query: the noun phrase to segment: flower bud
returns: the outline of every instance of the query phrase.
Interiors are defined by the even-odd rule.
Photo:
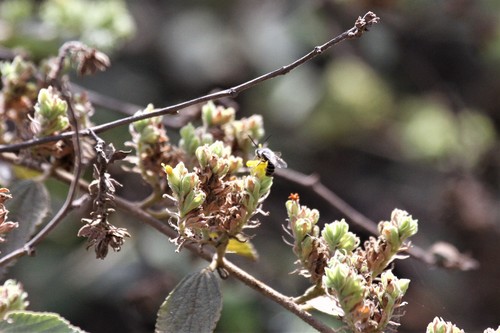
[[[230,155],[230,150],[229,152],[226,150],[224,145],[223,142],[219,141],[216,141],[210,145],[209,146],[210,152],[215,155],[219,157],[222,157]]]
[[[405,240],[409,237],[414,235],[418,230],[418,221],[413,219],[406,211],[395,209],[391,215],[391,221],[384,221],[379,223],[378,227],[380,235],[388,241],[392,248],[392,252],[395,253],[399,250]]]
[[[180,193],[181,195],[185,195],[190,192],[192,192],[199,181],[199,179],[197,175],[193,173],[188,173],[182,177],[181,182]]]
[[[300,218],[294,223],[293,230],[292,230],[295,237],[296,241],[301,242],[306,236],[306,235],[310,234],[313,228],[313,225],[309,219],[305,218]]]
[[[14,280],[10,279],[6,280],[2,286],[0,286],[0,318],[4,318],[5,314],[10,311],[20,310],[24,310],[28,306],[29,302],[27,300],[27,293],[23,291],[22,285]]]
[[[174,196],[179,196],[181,191],[181,180],[182,178],[187,172],[183,162],[179,162],[176,166],[177,167],[173,168],[169,165],[163,165],[164,169],[167,174],[167,179],[169,186],[173,192]]]
[[[411,215],[409,215],[406,211],[395,209],[391,215],[391,222],[393,221],[398,227],[398,231],[402,240],[404,240],[412,236],[418,232],[418,220],[413,220]]]
[[[381,280],[379,294],[378,296],[381,301],[381,304],[385,304],[390,307],[383,310],[391,314],[394,310],[394,305],[398,303],[402,298],[406,292],[409,286],[410,280],[408,279],[399,279],[390,271],[384,271],[380,277]]]
[[[211,155],[208,150],[206,145],[203,146],[200,146],[196,149],[195,154],[199,163],[202,168],[204,168],[208,165],[208,161]]]
[[[348,225],[343,218],[341,221],[336,221],[329,224],[325,224],[324,228],[321,234],[323,238],[328,244],[329,248],[332,253],[340,247],[339,243],[344,235],[348,232]]]
[[[132,125],[131,125],[134,131],[140,134],[144,131],[145,128],[151,125],[157,125],[162,122],[162,118],[160,115],[159,117],[155,117],[144,119],[137,121],[133,122]],[[153,111],[154,109],[154,105],[150,103],[144,110],[140,110],[135,113],[136,116],[149,113]]]
[[[139,139],[138,142],[149,144],[152,144],[157,143],[161,134],[159,129],[155,126],[147,126],[142,129],[141,134]]]
[[[242,167],[243,163],[242,159],[240,157],[236,157],[232,155],[230,155],[228,159],[229,165],[229,173],[232,174],[236,172]]]
[[[225,124],[229,122],[234,121],[235,113],[234,108],[225,108],[222,106],[217,106],[211,101],[207,102],[202,108],[202,117],[203,125],[206,127],[219,126]]]
[[[299,208],[299,205],[298,201],[292,200],[288,200],[285,205],[286,207],[288,217],[291,219],[297,216]]]
[[[334,289],[339,301],[339,304],[346,314],[350,313],[355,309],[358,304],[362,303],[365,295],[367,291],[363,277],[357,274],[348,264],[340,262],[337,257],[333,257],[329,262],[329,267],[325,269],[325,274],[323,278],[323,284],[328,288]]]
[[[426,333],[464,333],[464,331],[455,326],[453,323],[449,322],[445,322],[442,318],[436,317],[435,317],[433,321],[429,323],[426,329]]]
[[[51,85],[47,88],[44,88],[39,91],[37,104],[35,106],[35,112],[34,116],[35,124],[35,132],[40,136],[48,136],[66,129],[69,125],[69,120],[67,116],[67,110],[68,106],[66,101],[61,98],[55,89]]]
[[[189,212],[197,208],[202,205],[206,198],[206,194],[203,192],[199,190],[193,190],[191,191],[190,191],[182,202],[179,208],[180,210],[180,217],[182,218],[186,216]]]
[[[179,142],[179,147],[183,149],[187,154],[191,155],[195,154],[196,150],[201,144],[200,139],[197,135],[194,127],[190,122],[188,124],[181,128],[180,131],[181,140]]]

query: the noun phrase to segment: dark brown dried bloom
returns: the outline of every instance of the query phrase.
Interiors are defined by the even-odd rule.
[[[107,171],[108,165],[114,161],[124,159],[128,153],[124,151],[116,151],[112,144],[107,144],[93,133],[94,138],[97,142],[94,148],[97,154],[97,162],[94,166],[93,180],[89,186],[89,193],[94,198],[93,203],[93,210],[91,213],[92,219],[83,218],[81,221],[87,224],[78,231],[78,236],[85,237],[88,239],[88,244],[87,249],[93,246],[95,249],[97,259],[104,259],[108,252],[109,246],[115,251],[119,251],[124,242],[124,237],[131,237],[125,228],[118,228],[108,222],[108,216],[115,211],[112,208],[116,186],[121,186]]]
[[[95,73],[98,71],[104,71],[111,66],[109,57],[105,54],[92,48],[85,48],[79,53],[78,58],[78,66],[77,70],[79,75],[90,75]]]
[[[106,256],[110,247],[116,252],[120,251],[125,237],[130,237],[130,235],[125,228],[118,228],[100,218],[93,219],[95,220],[87,219],[82,219],[82,221],[88,223],[80,229],[78,233],[78,236],[87,238],[87,249],[94,246],[97,259],[104,259]]]

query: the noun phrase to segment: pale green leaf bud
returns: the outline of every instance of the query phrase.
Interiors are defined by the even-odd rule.
[[[181,180],[181,193],[185,195],[185,194],[190,192],[194,190],[199,182],[199,178],[197,177],[199,176],[194,173],[187,173]]]
[[[392,246],[394,250],[395,250],[399,249],[402,244],[402,240],[401,240],[398,228],[396,226],[389,224],[385,224],[384,229],[383,227],[383,232],[381,233]]]
[[[36,132],[41,136],[46,136],[66,129],[69,125],[69,121],[67,117],[67,110],[68,106],[66,101],[62,99],[52,86],[47,87],[49,88],[44,88],[39,91],[37,103],[35,106],[35,115],[34,115],[36,126]]]
[[[320,215],[318,210],[316,209],[308,209],[307,211],[307,215],[311,220],[313,224],[316,224],[319,220]]]
[[[245,180],[245,190],[253,197],[257,200],[259,199],[260,183],[258,179],[254,177],[246,177]]]
[[[392,212],[391,217],[391,221],[395,221],[398,227],[400,236],[402,241],[412,236],[418,232],[418,220],[414,220],[411,215],[410,215],[405,211],[396,209]]]
[[[209,133],[203,133],[201,139],[201,144],[199,145],[205,145],[205,144],[209,145],[213,143],[214,141],[213,135]]]
[[[332,254],[336,249],[340,247],[340,242],[342,238],[348,231],[349,227],[343,218],[341,221],[335,221],[331,223],[325,225],[321,234],[323,238],[327,243]]]
[[[360,243],[360,239],[355,234],[351,232],[347,232],[342,238],[340,242],[340,247],[348,252],[352,252],[354,249],[358,247]]]
[[[200,139],[198,137],[196,133],[196,131],[194,127],[191,123],[189,123],[180,129],[181,140],[179,142],[179,147],[181,148],[189,154],[191,155],[195,154],[196,149],[201,145]]]
[[[350,270],[348,264],[341,263],[332,259],[328,265],[331,267],[325,268],[325,274],[323,282],[327,288],[332,288],[336,290],[341,290],[344,286],[346,284],[346,280]],[[334,265],[331,261],[335,261]]]
[[[223,157],[224,156],[225,148],[223,142],[219,141],[215,141],[214,143],[209,146],[209,148],[212,153],[213,154],[219,157]]]
[[[294,200],[288,200],[285,205],[286,207],[287,213],[289,218],[291,219],[297,216],[299,209],[299,205],[298,201]]]
[[[229,169],[229,164],[227,160],[223,158],[221,158],[217,160],[216,167],[211,170],[220,177],[222,177],[226,175],[228,173]]]
[[[399,279],[392,273],[393,272],[389,270],[383,272],[380,277],[381,279],[382,290],[388,297],[389,295],[394,303],[398,298],[402,298],[406,292],[409,286],[410,280],[408,279]]]
[[[212,125],[212,119],[213,119],[216,108],[215,104],[211,101],[210,101],[206,103],[206,104],[202,106],[201,115],[202,121],[204,126],[207,127],[211,127]]]
[[[157,142],[158,141],[161,134],[158,128],[157,127],[149,126],[145,126],[141,132],[141,133],[139,141],[140,142],[148,144],[153,144]]]
[[[132,124],[133,129],[138,133],[142,133],[145,128],[149,125],[153,125],[161,123],[162,119],[161,115],[158,117],[154,117],[140,120],[133,123]],[[154,109],[154,105],[150,103],[144,110],[140,110],[135,113],[134,115],[140,115],[149,113],[153,111]]]
[[[405,294],[408,289],[410,283],[410,279],[398,279],[397,284],[400,291],[402,297]]]
[[[181,205],[180,210],[180,217],[182,218],[188,214],[191,211],[197,208],[202,205],[206,197],[205,193],[201,191],[195,191],[193,190],[188,193]]]
[[[301,218],[297,220],[293,226],[293,233],[294,235],[296,240],[300,242],[312,231],[312,227],[313,225],[309,219],[303,218]]]
[[[208,164],[208,162],[211,156],[210,152],[208,150],[208,146],[206,145],[202,146],[200,146],[196,149],[195,154],[199,163],[202,168],[205,168]]]
[[[177,167],[173,168],[169,165],[163,165],[164,169],[167,174],[167,179],[169,186],[174,194],[175,196],[179,196],[181,191],[181,180],[183,177],[187,172],[187,170],[183,162],[179,162],[176,166]]]
[[[231,155],[228,157],[229,169],[229,173],[233,173],[240,169],[243,165],[243,161],[240,157],[236,157]]]

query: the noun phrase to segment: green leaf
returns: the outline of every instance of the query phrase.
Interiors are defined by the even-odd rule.
[[[50,199],[46,188],[43,183],[30,180],[24,180],[15,184],[9,188],[13,198],[4,203],[9,211],[8,220],[19,223],[19,227],[11,231],[6,237],[6,242],[0,244],[0,249],[1,257],[25,245],[34,233],[36,228],[42,221],[49,209]],[[5,274],[5,268],[1,267],[0,275]]]
[[[213,331],[220,316],[222,308],[222,298],[219,281],[215,273],[208,270],[204,270],[198,273],[194,273],[184,278],[169,295],[159,309],[155,332],[158,333],[180,333],[187,332],[208,333]]]
[[[226,250],[227,253],[233,253],[247,258],[251,260],[256,261],[258,258],[258,254],[255,248],[251,242],[247,240],[242,242],[236,239],[230,239],[227,247]]]
[[[0,322],[0,332],[5,333],[23,332],[52,333],[82,333],[86,332],[79,328],[70,324],[66,319],[55,313],[25,311],[14,311],[7,314],[6,318]]]

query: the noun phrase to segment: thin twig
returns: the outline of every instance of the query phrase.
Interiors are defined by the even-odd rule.
[[[95,107],[101,107],[125,115],[130,116],[134,115],[137,111],[145,109],[144,107],[133,103],[128,102],[102,94],[96,91],[91,90],[74,83],[70,83],[70,90],[77,93],[85,93],[91,103]],[[164,117],[162,121],[164,125],[169,128],[179,129],[185,125],[190,121],[199,117],[201,111],[199,105],[195,105],[184,109],[182,113],[171,117]]]
[[[355,209],[320,182],[319,176],[315,175],[307,175],[291,169],[279,169],[275,171],[277,175],[288,181],[310,189],[333,207],[340,211],[344,215],[353,223],[363,229],[374,235],[378,235],[377,223],[373,221]],[[426,251],[416,245],[412,244],[405,252],[428,265],[435,266],[436,262],[432,261],[430,257],[426,255]]]
[[[242,92],[263,82],[288,73],[303,64],[318,56],[331,47],[343,41],[361,37],[364,32],[373,24],[378,23],[379,19],[374,13],[368,12],[362,17],[358,17],[353,27],[339,35],[322,45],[314,47],[314,49],[299,59],[287,65],[231,88],[212,93],[167,107],[155,109],[151,112],[139,115],[134,115],[96,126],[86,130],[81,130],[81,136],[88,136],[91,130],[97,133],[103,132],[119,126],[127,125],[136,121],[153,117],[176,113],[180,110],[184,109],[190,106],[206,102],[212,100],[216,100],[227,97],[233,98]],[[70,137],[75,133],[71,132],[66,132],[55,136],[31,140],[16,144],[6,145],[0,145],[0,152],[15,151],[44,143],[56,141]]]

